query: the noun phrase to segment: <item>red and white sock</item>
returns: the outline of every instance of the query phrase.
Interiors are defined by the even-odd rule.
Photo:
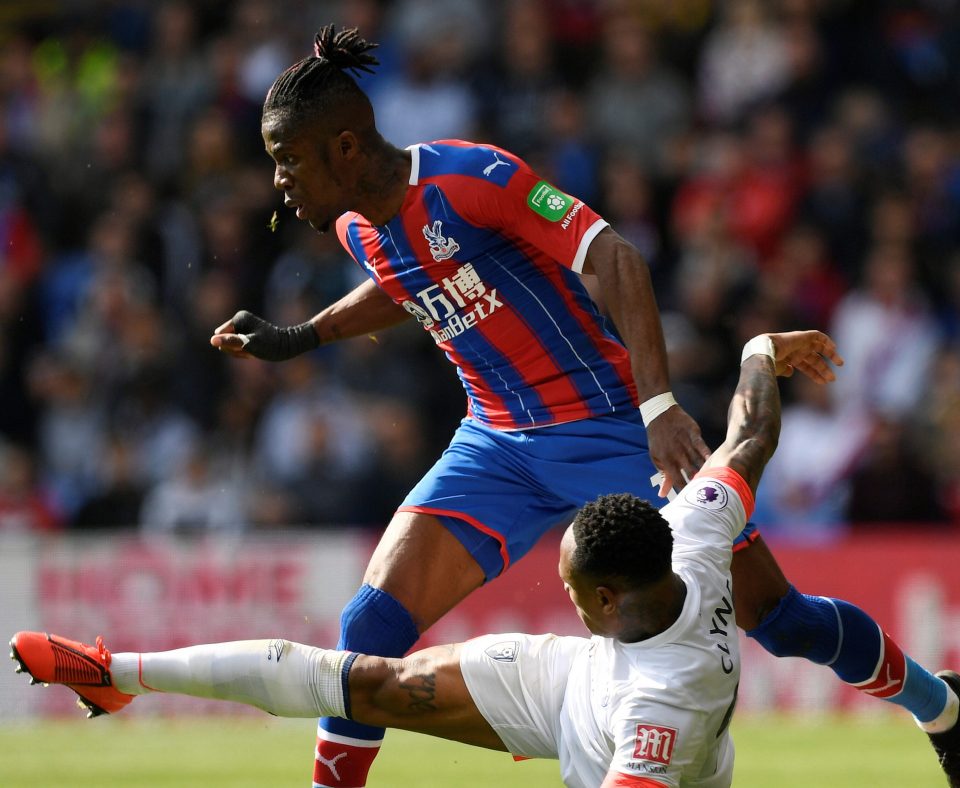
[[[372,741],[344,736],[321,730],[317,738],[313,779],[313,788],[365,788],[368,772],[382,745],[382,740]]]

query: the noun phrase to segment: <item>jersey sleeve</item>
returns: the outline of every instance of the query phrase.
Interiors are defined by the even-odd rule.
[[[510,172],[492,173],[490,178],[471,179],[470,187],[459,190],[456,196],[457,209],[465,219],[478,226],[494,228],[511,238],[529,243],[559,263],[578,273],[582,272],[590,242],[609,224],[582,201],[563,192],[539,176],[522,160],[505,151],[490,147],[505,161],[509,162]]]
[[[704,713],[646,700],[639,700],[618,712],[613,729],[615,751],[603,786],[670,786],[679,786],[683,773],[701,752],[705,734]]]
[[[725,556],[729,553],[734,539],[743,529],[754,508],[754,497],[749,485],[737,472],[728,467],[712,467],[699,472],[674,499],[660,510],[673,529],[675,544],[675,553],[713,548]]]

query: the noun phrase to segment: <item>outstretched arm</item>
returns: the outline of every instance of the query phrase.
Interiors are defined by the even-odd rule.
[[[728,428],[725,441],[709,458],[704,467],[727,466],[736,471],[755,492],[765,466],[777,446],[781,421],[780,398],[776,376],[790,377],[796,369],[820,384],[831,382],[836,377],[829,363],[844,364],[832,339],[819,331],[799,331],[785,333],[761,335],[748,342],[744,349],[739,382],[728,411]]]
[[[596,275],[604,304],[627,346],[647,428],[651,459],[665,477],[659,493],[664,496],[670,488],[684,486],[684,474],[691,478],[710,453],[695,421],[673,401],[670,388],[666,353],[660,318],[647,266],[636,249],[608,226],[591,242],[583,272]]]
[[[373,333],[403,322],[411,316],[400,307],[369,279],[302,325],[280,328],[246,311],[238,312],[234,317],[217,328],[210,340],[211,345],[236,357],[243,358],[257,358],[275,361],[284,360],[332,341]]]

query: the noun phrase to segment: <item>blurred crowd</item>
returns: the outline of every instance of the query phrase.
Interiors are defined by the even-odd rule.
[[[759,492],[757,518],[770,538],[828,539],[840,533],[901,523],[950,528],[960,517],[960,0],[420,0],[321,2],[302,0],[113,0],[34,3],[11,0],[0,11],[0,531],[129,527],[151,532],[238,531],[291,524],[380,526],[445,445],[466,404],[452,369],[417,325],[334,345],[279,365],[228,360],[207,344],[212,330],[243,307],[283,325],[303,321],[363,278],[334,238],[313,233],[282,208],[258,129],[265,90],[285,67],[311,51],[313,32],[327,21],[356,27],[379,46],[380,70],[363,78],[384,136],[396,145],[449,137],[494,142],[526,158],[545,177],[593,206],[649,260],[663,316],[675,393],[714,446],[721,440],[742,342],[761,331],[813,327],[831,332],[848,362],[835,386],[822,389],[799,379],[786,383],[781,443]]]

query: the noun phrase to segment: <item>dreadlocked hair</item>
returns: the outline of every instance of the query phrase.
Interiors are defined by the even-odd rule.
[[[577,515],[572,525],[576,546],[570,562],[575,572],[599,579],[618,578],[634,588],[642,587],[660,579],[671,569],[673,537],[669,524],[650,503],[627,493],[602,496],[584,506]]]
[[[379,46],[360,37],[357,28],[336,31],[333,24],[322,27],[314,38],[314,55],[300,60],[281,74],[269,89],[263,107],[263,115],[296,115],[298,120],[311,118],[323,113],[345,99],[361,99],[368,104],[365,94],[360,90],[351,74],[359,76],[360,72],[373,73],[373,67],[379,65],[379,61],[369,51]]]

